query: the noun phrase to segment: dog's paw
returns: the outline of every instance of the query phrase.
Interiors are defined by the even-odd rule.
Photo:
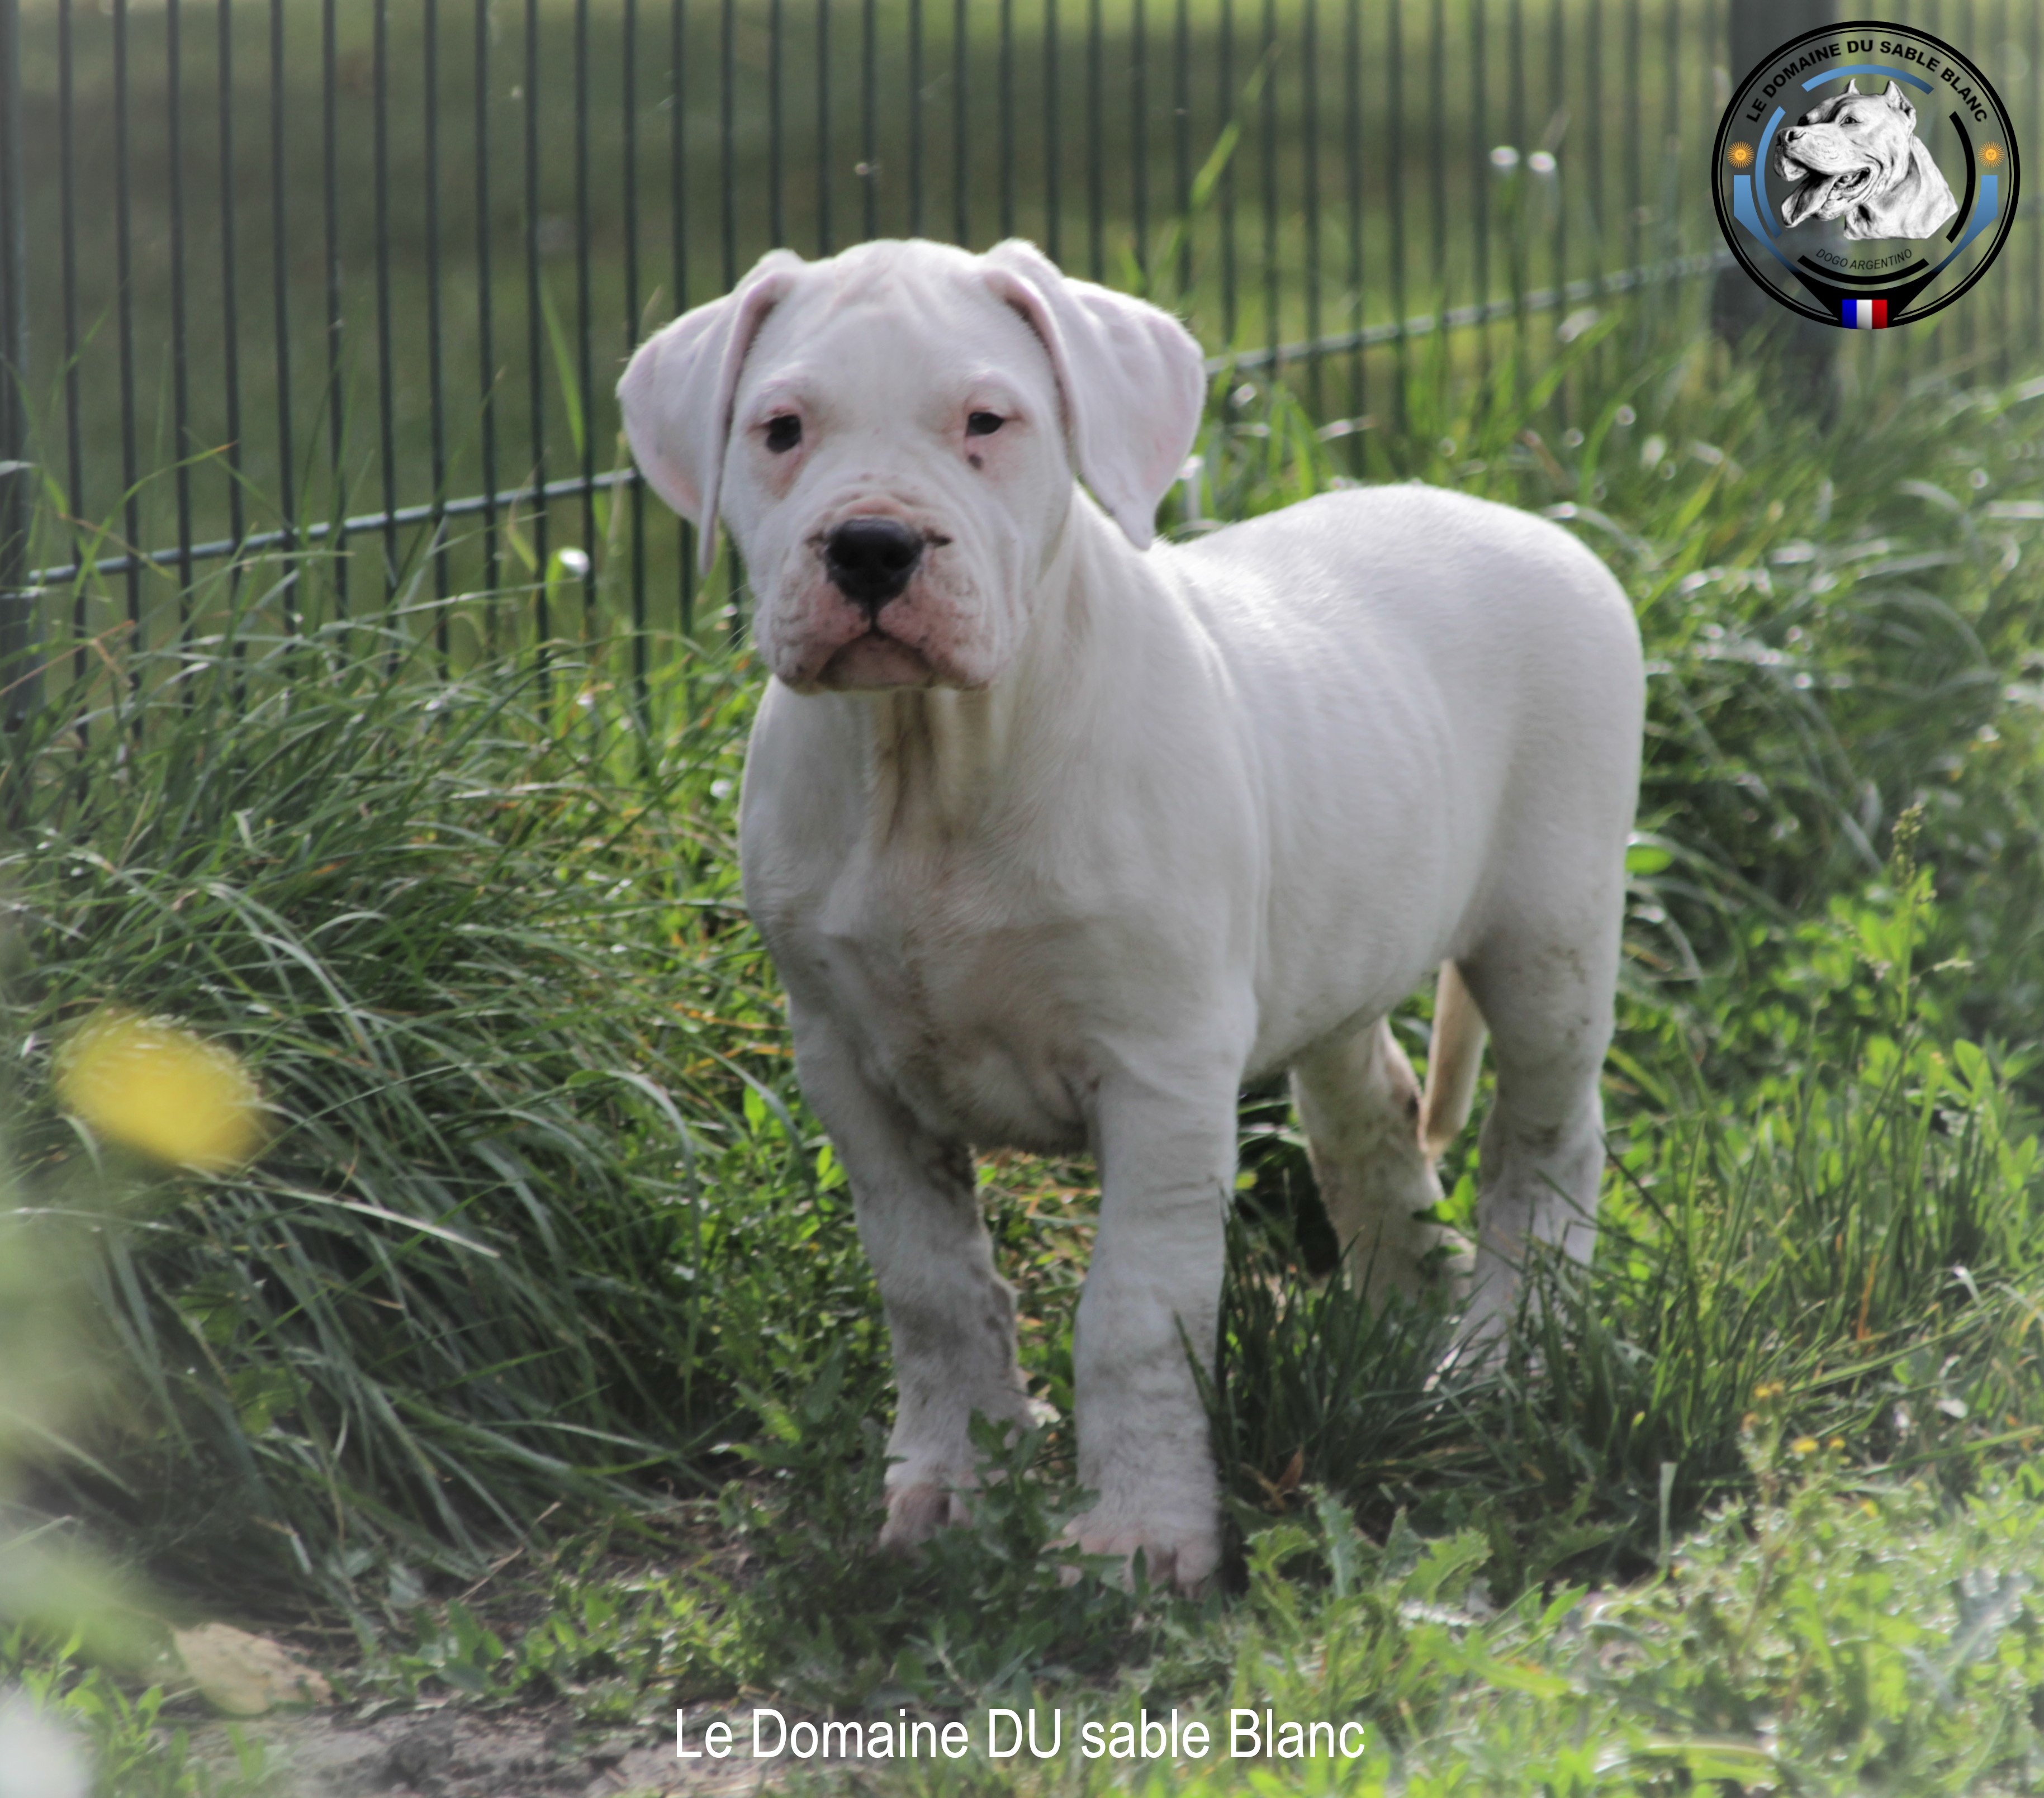
[[[887,1517],[879,1535],[878,1546],[884,1551],[904,1552],[928,1540],[943,1527],[967,1521],[968,1512],[964,1495],[945,1485],[927,1481],[894,1488],[887,1494]]]
[[[1496,1282],[1479,1290],[1458,1320],[1448,1343],[1427,1382],[1427,1390],[1435,1390],[1453,1378],[1480,1376],[1500,1366],[1506,1358],[1517,1301],[1512,1287]],[[1545,1370],[1539,1354],[1522,1352],[1526,1373],[1537,1378]]]
[[[1173,1585],[1186,1596],[1197,1596],[1206,1591],[1220,1561],[1220,1537],[1216,1530],[1185,1531],[1096,1524],[1082,1517],[1068,1527],[1061,1539],[1089,1556],[1112,1557],[1120,1564],[1120,1578],[1125,1585],[1132,1578],[1132,1558],[1139,1550],[1144,1554],[1148,1578],[1152,1586]],[[1076,1583],[1082,1569],[1069,1564],[1059,1574],[1063,1584]]]

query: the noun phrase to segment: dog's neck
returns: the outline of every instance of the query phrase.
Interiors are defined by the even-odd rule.
[[[878,840],[920,836],[936,842],[954,839],[976,828],[1010,790],[1010,776],[1020,762],[1074,750],[1097,701],[1102,657],[1086,651],[1081,640],[1097,635],[1101,624],[1097,597],[1128,578],[1124,563],[1136,554],[1091,500],[1077,494],[1057,544],[1047,561],[1022,640],[1009,667],[986,687],[901,689],[846,697],[860,721],[869,830]]]

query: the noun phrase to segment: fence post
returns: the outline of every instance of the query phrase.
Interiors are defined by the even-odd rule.
[[[1835,364],[1836,332],[1830,327],[1791,314],[1769,298],[1743,269],[1734,266],[1718,271],[1712,294],[1712,324],[1719,336],[1735,345],[1758,329],[1768,332],[1786,386],[1827,421],[1836,405]],[[1804,32],[1823,29],[1838,21],[1837,0],[1730,0],[1727,79],[1735,86],[1777,47]]]
[[[35,474],[29,459],[27,402],[26,230],[19,0],[0,0],[0,728],[17,728],[33,706],[34,694],[29,655],[35,637],[36,595],[28,579],[29,501]]]

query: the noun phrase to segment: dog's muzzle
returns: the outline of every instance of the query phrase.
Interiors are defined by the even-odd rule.
[[[921,534],[894,519],[860,516],[841,522],[828,532],[823,546],[827,577],[849,601],[873,616],[905,590],[922,557],[925,541]]]

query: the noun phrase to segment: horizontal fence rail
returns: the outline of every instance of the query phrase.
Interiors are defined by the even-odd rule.
[[[111,555],[30,571],[29,580],[36,586],[68,582],[83,573],[103,577],[126,574],[138,565],[170,567],[184,558],[199,563],[281,550],[353,536],[475,515],[638,483],[638,471],[628,467],[589,478],[572,477],[534,487],[400,507],[394,513],[359,514],[332,523],[314,523],[301,530],[277,529],[152,551]],[[1733,265],[1728,250],[1570,282],[1564,289],[1547,289],[1372,326],[1314,340],[1204,359],[1208,375],[1251,372],[1291,364],[1476,325],[1505,322],[1523,313],[1538,314],[1659,283],[1685,280]]]
[[[622,452],[612,387],[630,348],[668,317],[724,290],[770,246],[821,255],[875,235],[931,235],[974,247],[1028,235],[1072,271],[1152,297],[1187,317],[1219,372],[1286,386],[1358,459],[1370,426],[1400,421],[1420,347],[1470,374],[1537,366],[1606,297],[1651,293],[1681,330],[1702,328],[1710,275],[1726,260],[1709,203],[1709,146],[1728,85],[1729,7],[1714,0],[0,0],[0,653],[19,652],[54,607],[78,636],[123,628],[138,644],[175,641],[237,602],[258,559],[282,623],[362,615],[430,597],[444,652],[463,596],[516,594],[525,636],[630,634],[642,677],[650,644],[693,630],[701,605],[686,532],[647,500]],[[1849,353],[2000,363],[2038,347],[2044,247],[2034,206],[1981,293],[1904,344],[1853,343]],[[2044,7],[1960,3],[1876,10],[1956,37],[1985,66],[2043,155]]]

